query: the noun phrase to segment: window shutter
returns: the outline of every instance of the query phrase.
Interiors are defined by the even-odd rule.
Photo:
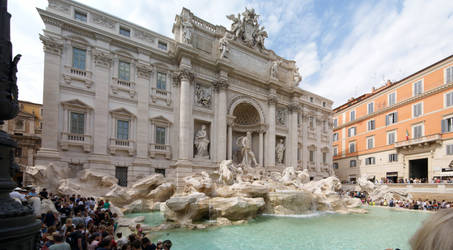
[[[450,83],[452,81],[452,77],[453,73],[452,75],[453,68],[452,67],[448,68],[447,67],[446,74],[446,78],[447,76],[446,83]]]
[[[446,131],[447,127],[448,123],[447,125],[447,120],[445,119],[444,118],[441,122],[441,132],[444,133],[448,131]]]
[[[389,115],[386,115],[386,126],[390,125],[389,124]]]
[[[394,122],[393,120],[394,123],[398,122],[398,114],[396,111],[394,114]]]

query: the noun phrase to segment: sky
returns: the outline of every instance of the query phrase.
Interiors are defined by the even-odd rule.
[[[164,0],[78,0],[82,3],[139,25],[169,37],[173,37],[171,31],[175,16],[181,12],[182,7],[188,8],[197,16],[213,24],[223,25],[229,29],[231,22],[225,15],[242,13],[245,7],[254,8],[260,16],[259,21],[267,30],[269,37],[265,42],[266,48],[271,49],[284,58],[296,61],[303,79],[299,87],[330,99],[334,101],[334,107],[341,105],[349,99],[371,91],[371,88],[380,86],[388,80],[397,81],[419,70],[453,54],[453,0],[434,0],[430,1],[418,0],[340,0],[227,0]],[[43,73],[44,54],[39,37],[44,25],[35,8],[46,8],[47,0],[9,0],[8,11],[12,14],[11,27],[11,36],[14,52],[22,54],[18,69],[19,99],[42,103]]]

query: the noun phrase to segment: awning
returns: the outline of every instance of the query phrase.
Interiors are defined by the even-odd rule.
[[[398,172],[387,172],[386,175],[388,177],[397,177],[398,176]]]

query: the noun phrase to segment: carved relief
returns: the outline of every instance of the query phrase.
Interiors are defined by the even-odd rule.
[[[134,31],[133,33],[135,37],[141,40],[146,41],[152,43],[154,42],[154,37],[152,35],[141,30],[134,29]]]
[[[281,126],[285,126],[287,122],[287,112],[286,108],[278,108],[276,112],[276,119],[277,125]]]
[[[237,13],[237,17],[233,14],[226,17],[232,21],[231,30],[234,40],[239,40],[243,42],[248,46],[260,49],[264,49],[264,41],[268,36],[267,32],[264,29],[264,27],[260,27],[258,20],[259,15],[256,14],[254,8],[250,9],[250,10],[246,8],[242,15],[242,20],[241,18],[241,14]]]
[[[211,106],[212,92],[212,88],[203,86],[197,83],[195,87],[195,104],[197,104],[199,106],[206,108],[210,108]]]
[[[110,67],[112,63],[112,57],[109,53],[97,50],[96,49],[93,53],[94,57],[94,61],[97,67],[98,66],[106,68],[110,68]]]
[[[115,27],[115,21],[108,18],[104,16],[99,15],[92,13],[91,16],[93,18],[91,18],[93,22],[99,25],[110,29],[114,29]]]

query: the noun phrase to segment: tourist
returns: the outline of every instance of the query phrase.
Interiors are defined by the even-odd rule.
[[[156,250],[162,250],[163,248],[163,244],[161,240],[158,240],[156,244]]]
[[[172,246],[172,242],[169,240],[165,240],[163,243],[163,249],[166,250],[170,250],[170,249]]]
[[[145,250],[154,250],[156,249],[156,245],[151,242],[147,237],[144,237],[142,240],[142,249]]]
[[[52,234],[53,238],[55,243],[49,247],[49,250],[71,250],[71,249],[70,245],[66,242],[64,240],[64,236],[61,234],[56,232]]]
[[[71,244],[71,249],[74,250],[81,250],[86,249],[86,247],[85,236],[83,232],[84,226],[83,224],[80,224],[76,225],[76,231],[73,232],[69,234],[69,236]]]
[[[450,236],[453,234],[453,209],[446,209],[437,212],[424,221],[422,226],[412,237],[409,242],[413,250],[445,249],[453,249],[453,237]]]
[[[24,193],[25,190],[22,189],[18,187],[17,187],[9,194],[12,199],[15,199],[22,202],[22,203],[27,201],[26,195]]]
[[[122,233],[120,232],[116,234],[118,235],[117,236],[118,240],[116,241],[118,246],[118,248],[122,248],[123,246],[128,244],[128,242],[127,237],[123,237]]]
[[[43,198],[44,199],[48,199],[48,193],[46,189],[47,188],[43,188],[41,192],[40,191],[39,195],[42,201]]]

